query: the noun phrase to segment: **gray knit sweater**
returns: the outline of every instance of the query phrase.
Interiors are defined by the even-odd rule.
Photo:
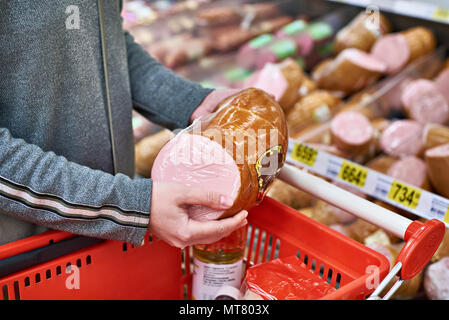
[[[125,241],[140,245],[148,226],[152,184],[150,179],[134,178],[134,149],[131,116],[133,106],[150,120],[171,129],[187,127],[192,112],[210,91],[177,76],[150,57],[122,28],[120,14],[122,3],[118,0],[86,0],[51,0],[45,1],[9,0],[0,2],[0,245],[37,233],[43,227],[94,237]]]

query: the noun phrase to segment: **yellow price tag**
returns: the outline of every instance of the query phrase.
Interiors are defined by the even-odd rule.
[[[291,157],[295,160],[311,167],[313,167],[315,163],[317,156],[318,151],[315,149],[305,145],[297,143],[293,147],[292,154],[291,152]]]
[[[394,180],[388,193],[387,198],[397,203],[405,206],[412,209],[416,209],[421,195],[421,191],[414,187],[404,183]]]
[[[368,169],[367,169],[363,167],[347,161],[343,161],[338,174],[338,178],[342,180],[350,183],[356,186],[363,188],[365,184],[368,173]]]
[[[446,211],[444,218],[444,222],[449,223],[449,206],[448,209]]]
[[[433,15],[433,19],[440,20],[449,21],[449,9],[441,8],[442,7],[437,7],[434,12]]]

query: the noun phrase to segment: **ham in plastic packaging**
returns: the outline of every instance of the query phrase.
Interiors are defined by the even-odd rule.
[[[190,126],[180,132],[163,147],[154,161],[151,174],[153,181],[173,182],[178,183],[191,187],[196,187],[226,195],[234,200],[232,207],[224,211],[218,211],[202,206],[193,206],[189,208],[189,215],[193,219],[205,221],[228,217],[257,205],[261,201],[284,164],[288,145],[288,137],[285,116],[279,104],[267,93],[260,89],[248,88],[222,101],[214,113],[199,118]]]

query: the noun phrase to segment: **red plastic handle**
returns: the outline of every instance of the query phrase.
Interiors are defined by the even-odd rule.
[[[404,238],[406,243],[399,254],[396,262],[401,262],[402,266],[400,274],[402,280],[409,280],[420,272],[430,260],[442,241],[445,231],[445,224],[439,220],[433,219],[423,223],[417,220],[416,220],[411,223],[407,229]]]

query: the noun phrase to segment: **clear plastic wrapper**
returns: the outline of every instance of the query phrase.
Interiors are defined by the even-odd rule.
[[[285,118],[282,110],[277,102],[267,93],[258,89],[251,88],[242,91],[222,102],[215,113],[197,119],[191,126],[180,132],[162,148],[154,162],[151,174],[153,181],[168,181],[180,183],[193,187],[198,187],[221,193],[230,197],[234,200],[232,207],[224,211],[216,211],[200,206],[193,206],[189,209],[191,217],[198,220],[209,220],[231,216],[244,209],[248,209],[257,204],[262,200],[269,187],[277,176],[285,160],[288,141],[288,136]]]
[[[336,290],[311,270],[306,267],[295,255],[276,259],[250,267],[247,271],[241,289],[241,295],[243,300],[312,300],[317,299]]]

